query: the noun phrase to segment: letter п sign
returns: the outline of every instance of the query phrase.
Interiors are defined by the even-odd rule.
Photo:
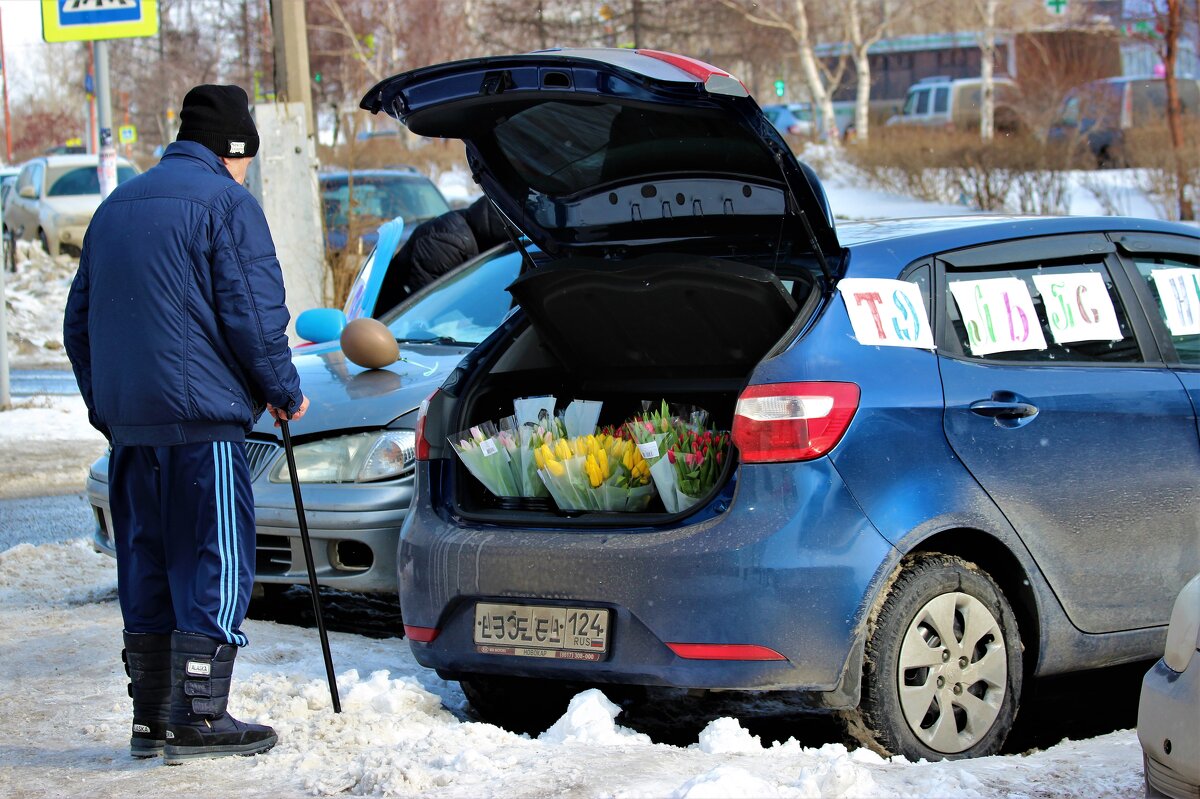
[[[158,31],[158,0],[42,0],[43,39],[49,43],[76,41],[85,41],[154,36]]]

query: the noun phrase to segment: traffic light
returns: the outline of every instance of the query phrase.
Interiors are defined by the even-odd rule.
[[[322,75],[319,71],[313,74],[313,81],[319,85],[322,81]]]
[[[775,93],[777,97],[783,97],[785,92],[785,84],[784,80],[780,79],[774,82]]]

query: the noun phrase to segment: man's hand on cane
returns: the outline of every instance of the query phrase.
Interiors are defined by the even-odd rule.
[[[309,406],[309,399],[302,395],[302,400],[299,407],[289,416],[285,411],[268,403],[266,407],[267,411],[275,420],[274,427],[279,428],[281,420],[294,421],[298,420],[304,416]]]

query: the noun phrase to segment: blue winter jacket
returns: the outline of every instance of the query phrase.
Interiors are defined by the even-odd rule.
[[[282,276],[264,213],[252,195],[232,178],[216,154],[196,142],[171,143],[157,166],[117,187],[99,207],[85,235],[79,269],[68,296],[63,339],[92,423],[115,444],[159,446],[220,440],[242,441],[268,402],[290,413],[299,407],[302,397],[285,330],[289,321]]]

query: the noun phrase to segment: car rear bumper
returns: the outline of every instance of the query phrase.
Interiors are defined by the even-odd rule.
[[[412,497],[412,478],[385,483],[356,485],[309,485],[302,489],[317,581],[320,585],[356,592],[396,592],[396,543]],[[289,485],[260,484],[254,484],[256,527],[256,582],[276,584],[307,584],[308,578],[299,527]],[[87,493],[96,521],[92,542],[94,549],[115,557],[107,482],[98,479],[94,468],[87,481]]]
[[[1143,750],[1146,782],[1150,788],[1173,799],[1200,798],[1200,717],[1195,710],[1200,707],[1200,653],[1195,653],[1187,669],[1181,673],[1174,672],[1160,659],[1143,679],[1139,706],[1137,731]]]
[[[402,535],[400,551],[400,590],[406,625],[438,630],[430,643],[409,640],[417,661],[447,677],[483,673],[694,688],[743,690],[798,689],[808,692],[857,695],[857,652],[865,607],[879,576],[895,564],[896,552],[870,524],[827,458],[812,463],[743,466],[734,498],[726,512],[692,525],[631,529],[519,529],[490,526],[465,527],[456,518],[440,518],[422,496]],[[474,644],[475,602],[609,608],[610,647],[605,660],[586,662],[481,653]],[[675,654],[667,643],[731,644],[765,647],[780,654],[783,660],[692,660]],[[429,485],[429,463],[419,463],[421,484]],[[854,699],[829,699],[824,706],[852,706]]]

